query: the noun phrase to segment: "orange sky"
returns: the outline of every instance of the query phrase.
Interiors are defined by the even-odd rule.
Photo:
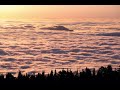
[[[120,5],[0,5],[0,19],[37,19],[54,18],[60,18],[62,19],[67,18],[71,19],[69,18],[84,18],[88,17],[93,18],[104,18],[108,17],[113,18],[120,18]]]

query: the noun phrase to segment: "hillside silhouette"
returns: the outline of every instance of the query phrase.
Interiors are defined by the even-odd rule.
[[[17,86],[20,88],[24,87],[35,88],[50,88],[54,89],[55,87],[60,88],[90,88],[90,87],[94,88],[98,86],[99,88],[106,87],[118,87],[119,89],[120,81],[120,67],[113,69],[111,65],[106,66],[108,67],[103,67],[103,66],[98,69],[98,70],[86,68],[81,71],[78,70],[73,72],[69,69],[62,69],[62,70],[58,72],[55,70],[53,71],[52,69],[50,73],[46,74],[45,74],[44,70],[42,73],[34,74],[30,75],[26,73],[27,74],[23,75],[20,70],[17,77],[14,77],[11,73],[7,73],[6,75],[1,74],[0,77],[0,86],[4,85],[12,87]]]

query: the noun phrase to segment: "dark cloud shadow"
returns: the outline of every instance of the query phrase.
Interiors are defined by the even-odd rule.
[[[22,69],[27,69],[31,67],[29,66],[25,66],[27,65],[19,67]]]
[[[8,55],[8,53],[1,49],[0,50],[0,56],[7,55]]]
[[[98,34],[96,35],[103,36],[118,36],[119,37],[120,36],[120,32],[114,32],[112,33],[104,33]]]
[[[74,31],[72,30],[71,30],[63,26],[55,26],[51,27],[44,27],[39,29],[49,30],[53,30],[66,31]]]

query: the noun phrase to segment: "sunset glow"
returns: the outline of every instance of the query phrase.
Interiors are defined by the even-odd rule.
[[[0,72],[2,73],[11,72],[15,74],[20,70],[24,73],[40,72],[44,70],[48,72],[53,69],[58,68],[72,68],[72,70],[76,70],[77,68],[82,69],[80,68],[88,67],[93,68],[93,67],[97,68],[101,66],[105,66],[109,64],[113,65],[115,68],[120,62],[120,5],[0,5]]]
[[[120,18],[120,14],[119,9],[120,11],[120,6],[118,5],[105,5],[107,6],[103,5],[0,5],[0,19],[6,18],[9,19],[33,19],[37,20],[42,19],[57,19],[55,18],[59,19],[63,19],[70,18],[74,19],[79,18],[87,18],[85,17],[94,18],[104,18],[108,17],[115,18]]]

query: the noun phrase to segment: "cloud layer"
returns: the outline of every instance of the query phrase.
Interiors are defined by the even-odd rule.
[[[55,22],[51,24],[51,23],[46,22],[42,23],[38,22],[30,23],[31,22],[26,23],[22,22],[11,22],[1,23],[0,26],[1,31],[0,32],[0,72],[9,72],[9,71],[14,73],[20,70],[25,73],[26,72],[32,73],[33,72],[38,72],[43,70],[48,71],[52,69],[59,68],[71,68],[73,69],[86,67],[98,67],[102,65],[106,65],[111,64],[115,66],[120,63],[120,32],[119,27],[120,29],[120,23],[111,21],[112,22],[106,22],[102,21],[98,22],[88,22],[82,21],[84,22],[70,22],[65,23],[65,22],[61,23]],[[68,32],[66,31],[70,31],[73,30],[72,32]]]

